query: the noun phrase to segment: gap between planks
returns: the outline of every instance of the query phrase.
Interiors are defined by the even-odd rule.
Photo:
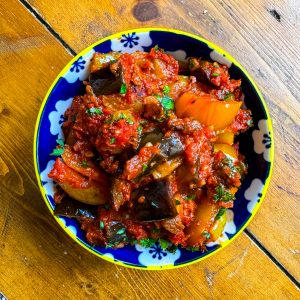
[[[40,13],[25,0],[19,0],[22,5],[44,26],[51,35],[53,35],[56,40],[65,48],[67,52],[73,56],[76,56],[77,54],[71,46],[62,39],[58,32],[55,31],[51,26],[40,14]],[[300,288],[300,282],[292,275],[289,272],[272,254],[253,234],[253,233],[246,228],[244,231],[244,234],[263,252],[288,278],[294,283],[299,290]]]

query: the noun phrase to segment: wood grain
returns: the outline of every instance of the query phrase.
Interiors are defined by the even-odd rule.
[[[123,268],[104,261],[92,255],[68,238],[48,212],[37,187],[33,168],[32,147],[34,124],[42,99],[55,76],[71,57],[54,37],[16,0],[0,2],[0,21],[1,27],[0,46],[0,140],[0,290],[10,299],[110,299],[183,299],[256,298],[295,299],[299,296],[299,292],[288,278],[244,233],[225,250],[204,261],[182,269],[157,272],[148,272]],[[260,213],[253,223],[264,224],[263,228],[272,225],[265,224],[267,218],[271,218],[271,222],[278,223],[271,229],[275,236],[283,234],[277,229],[278,225],[285,226],[292,235],[296,230],[290,230],[297,215],[297,207],[292,205],[293,196],[289,197],[284,196],[286,192],[275,185],[271,188],[269,196]],[[101,10],[102,14],[101,22],[109,22],[119,11],[107,2],[102,2]],[[66,1],[57,4],[65,14],[65,19],[59,14],[61,25],[57,22],[55,27],[57,31],[75,10]],[[277,241],[270,238],[262,241],[277,251],[284,251],[283,244],[286,240]],[[276,163],[282,176],[286,176],[285,159]],[[73,20],[85,21],[83,8],[82,16],[73,15]],[[293,193],[300,192],[296,185],[286,190]],[[91,1],[86,9],[91,14],[95,9]],[[81,35],[77,32],[77,43],[82,43],[81,48],[85,47],[85,42],[80,41]],[[294,116],[286,107],[285,114],[294,121]],[[162,14],[161,5],[170,5],[156,2],[160,16]],[[276,199],[280,195],[285,202],[281,207]],[[273,213],[278,219],[272,219],[272,203],[277,206]],[[278,176],[283,189],[287,187],[284,180]],[[283,218],[282,208],[287,208],[287,216]],[[40,13],[45,2],[38,2]],[[73,35],[74,31],[70,26],[68,34]],[[287,266],[294,261],[287,257]],[[283,223],[289,219],[292,225]],[[287,144],[293,141],[290,135]],[[294,166],[294,175],[299,174]],[[47,12],[55,8],[48,6]],[[294,235],[288,245],[292,245]],[[278,111],[274,116],[281,115]],[[150,16],[145,14],[144,19]],[[50,16],[48,20],[52,24]]]
[[[300,234],[298,228],[300,216],[299,202],[300,194],[300,184],[298,179],[300,174],[299,162],[300,158],[299,146],[300,126],[300,81],[298,76],[300,69],[299,58],[300,34],[300,6],[298,1],[240,1],[236,0],[226,1],[219,0],[203,1],[187,1],[183,0],[171,1],[126,1],[126,6],[124,1],[83,1],[67,0],[57,6],[49,6],[46,2],[34,0],[29,1],[72,48],[78,51],[106,35],[130,28],[153,26],[163,26],[176,28],[198,34],[218,44],[234,56],[249,72],[254,78],[260,87],[269,106],[275,132],[276,158],[273,179],[265,202],[249,228],[255,235],[292,274],[300,280]],[[65,10],[69,11],[68,15],[63,14]],[[151,12],[146,11],[147,5]]]

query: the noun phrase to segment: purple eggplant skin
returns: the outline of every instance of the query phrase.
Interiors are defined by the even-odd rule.
[[[160,180],[158,181],[154,181],[146,185],[142,186],[136,190],[132,194],[132,198],[134,202],[133,210],[134,210],[133,214],[137,221],[144,222],[157,221],[175,217],[177,213],[176,207],[174,203],[170,186],[170,182],[167,180]]]
[[[108,66],[90,74],[89,77],[89,81],[94,93],[96,96],[103,95],[107,95],[112,94],[119,93],[123,82],[121,74],[121,70],[119,71],[117,75],[113,74],[111,71],[110,67]]]
[[[166,159],[179,155],[183,153],[185,148],[179,137],[175,134],[174,134],[169,137],[164,137],[161,141],[158,147],[159,147],[160,151],[160,155],[166,158]]]
[[[97,206],[93,205],[84,204],[84,203],[77,201],[69,197],[64,197],[61,203],[56,204],[54,211],[54,215],[59,216],[65,216],[71,218],[85,218],[93,220],[97,217]]]
[[[108,243],[107,247],[115,247],[120,244],[122,243],[126,243],[128,239],[126,232],[126,228],[122,222],[114,220],[112,220],[108,225],[106,229],[106,233],[108,241]]]

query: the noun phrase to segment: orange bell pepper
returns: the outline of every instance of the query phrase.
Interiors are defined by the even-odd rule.
[[[225,133],[221,133],[217,135],[217,138],[216,143],[232,145],[234,141],[234,133],[232,132],[223,132]]]
[[[238,157],[236,150],[234,147],[227,144],[214,144],[214,151],[216,152],[221,151],[235,159],[239,158]]]
[[[177,116],[182,118],[185,117],[192,117],[194,118],[204,125],[209,126],[214,126],[214,130],[221,130],[225,128],[232,123],[239,110],[242,103],[241,101],[221,101],[216,99],[213,95],[207,94],[200,95],[200,96],[190,92],[182,94],[180,98],[175,102],[175,107]]]

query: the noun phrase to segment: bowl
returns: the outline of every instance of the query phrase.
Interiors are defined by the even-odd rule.
[[[123,266],[144,269],[168,269],[185,266],[202,260],[221,250],[234,240],[244,229],[258,210],[266,193],[272,171],[274,151],[273,132],[270,118],[266,104],[256,84],[244,68],[226,52],[211,42],[192,34],[172,29],[156,28],[143,28],[118,33],[105,38],[93,44],[81,52],[69,62],[56,78],[47,93],[40,109],[36,123],[34,139],[34,162],[37,179],[40,190],[48,208],[56,220],[68,235],[80,245],[92,253],[106,260]],[[54,159],[49,155],[56,144],[56,139],[64,137],[61,128],[64,112],[70,105],[74,96],[85,93],[82,81],[87,78],[90,60],[95,52],[108,52],[112,50],[121,52],[148,51],[156,44],[179,60],[183,60],[191,56],[214,60],[228,66],[231,78],[242,79],[242,88],[245,106],[252,111],[254,126],[245,133],[239,136],[240,152],[244,155],[249,166],[248,173],[236,195],[235,206],[227,211],[227,222],[222,235],[215,243],[208,243],[206,252],[195,251],[195,252],[180,248],[174,253],[165,252],[157,243],[150,248],[144,248],[138,245],[130,246],[115,250],[98,246],[92,247],[87,241],[84,234],[76,220],[63,217],[58,217],[53,214],[55,204],[53,199],[54,191],[54,183],[47,175],[53,167]]]

